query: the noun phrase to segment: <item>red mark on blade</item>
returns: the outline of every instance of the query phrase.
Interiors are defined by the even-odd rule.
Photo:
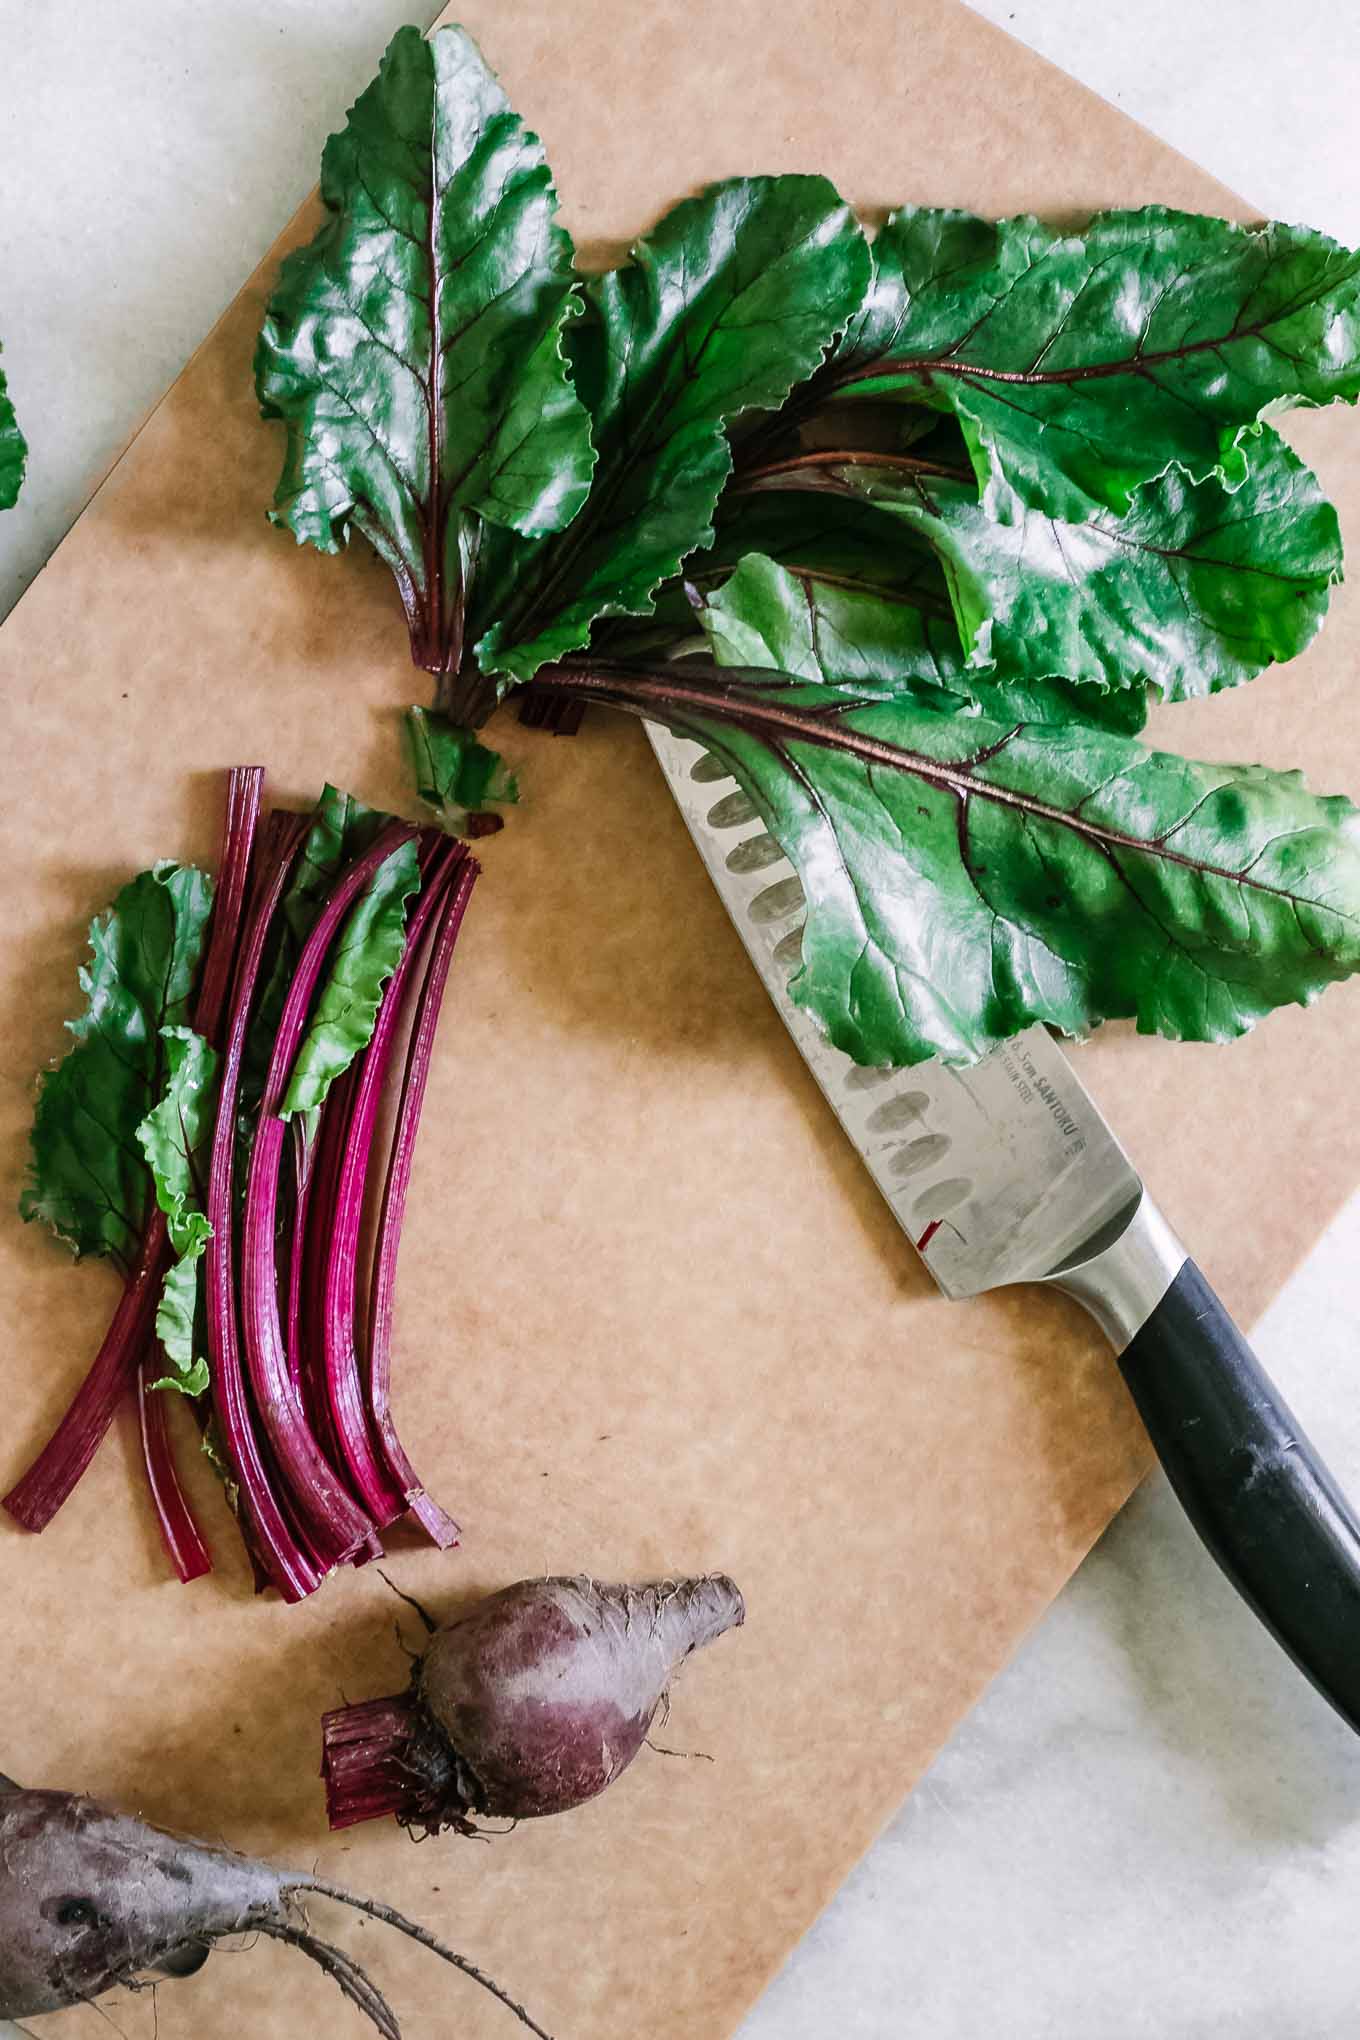
[[[918,1253],[923,1253],[942,1223],[940,1218],[932,1220],[916,1244]]]

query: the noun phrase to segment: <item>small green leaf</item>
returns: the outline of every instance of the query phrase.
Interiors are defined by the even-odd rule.
[[[323,154],[321,198],[331,216],[310,245],[285,259],[261,335],[255,367],[263,414],[285,420],[289,439],[272,517],[303,541],[334,553],[356,525],[391,567],[403,596],[416,662],[436,672],[458,665],[465,555],[481,519],[532,536],[568,525],[587,495],[594,460],[586,414],[573,392],[562,350],[563,324],[576,309],[571,241],[556,221],[556,196],[540,143],[514,113],[467,32],[450,26],[425,39],[415,27],[397,31],[379,71]]]
[[[419,860],[415,843],[407,840],[387,857],[349,912],[314,1005],[296,1057],[281,1110],[283,1118],[312,1111],[320,1105],[333,1082],[369,1043],[384,987],[400,959],[404,945],[407,900],[420,888]]]
[[[742,411],[774,408],[810,373],[860,300],[868,272],[867,246],[849,210],[824,178],[793,175],[730,180],[678,205],[633,252],[630,262],[586,285],[589,315],[569,337],[578,390],[589,407],[599,460],[589,499],[569,531],[537,543],[487,532],[477,561],[469,628],[482,672],[527,681],[541,664],[585,644],[597,617],[651,614],[653,593],[712,532],[713,509],[732,465],[725,424]]]
[[[791,996],[819,1018],[836,1045],[862,1063],[971,1062],[1036,1020],[1082,1035],[1104,1019],[1134,1016],[1141,1031],[1201,1042],[1232,1039],[1280,1004],[1312,1002],[1326,985],[1360,970],[1360,813],[1346,799],[1310,794],[1297,773],[1185,760],[1085,726],[1019,725],[941,711],[915,699],[752,671],[707,675],[684,662],[642,675],[609,670],[592,677],[588,694],[652,717],[700,743],[736,777],[801,878],[808,906]]]
[[[933,545],[942,563],[972,665],[984,674],[1031,683],[1055,674],[1098,688],[1118,689],[1150,681],[1174,702],[1236,685],[1302,650],[1319,628],[1343,563],[1337,518],[1310,470],[1274,432],[1264,430],[1250,444],[1250,465],[1240,487],[1230,494],[1217,478],[1194,484],[1175,470],[1137,489],[1125,516],[1102,510],[1079,524],[1062,523],[1013,503],[999,520],[971,486],[924,476],[905,478],[862,464],[835,470],[835,477]],[[991,490],[992,510],[1006,485]]]
[[[407,712],[406,731],[412,768],[419,797],[434,810],[444,827],[458,835],[467,829],[469,817],[499,803],[517,803],[518,783],[500,755],[480,742],[475,734],[417,706]]]
[[[19,427],[12,402],[9,397],[4,373],[0,370],[0,510],[12,507],[17,500],[24,478],[28,448]]]
[[[1257,229],[1155,206],[1098,214],[1081,234],[1060,234],[1027,215],[994,223],[955,211],[908,207],[892,215],[874,242],[874,276],[860,316],[847,332],[823,381],[827,393],[897,396],[954,410],[983,485],[1005,481],[1018,505],[1078,524],[1096,510],[1125,511],[1136,489],[1177,463],[1197,482],[1217,476],[1236,488],[1245,475],[1244,430],[1290,405],[1353,401],[1360,392],[1360,257],[1315,232],[1276,223]]]
[[[163,1027],[165,1074],[161,1098],[137,1128],[137,1137],[153,1179],[158,1204],[167,1217],[168,1236],[176,1255],[195,1259],[212,1234],[205,1210],[208,1166],[216,1119],[218,1056],[204,1038],[186,1026]]]
[[[129,882],[90,928],[91,960],[78,974],[87,1009],[68,1025],[76,1043],[60,1064],[42,1075],[32,1131],[29,1174],[19,1205],[24,1220],[42,1219],[80,1255],[112,1255],[127,1265],[135,1255],[152,1187],[137,1131],[158,1096],[163,1050],[161,1030],[187,1022],[212,900],[212,882],[198,870],[163,862]]]
[[[158,1379],[151,1385],[158,1389],[173,1389],[192,1397],[204,1394],[209,1384],[208,1364],[196,1351],[196,1328],[198,1308],[200,1246],[191,1256],[176,1261],[166,1273],[155,1321],[157,1335],[166,1359],[174,1370],[173,1374]]]

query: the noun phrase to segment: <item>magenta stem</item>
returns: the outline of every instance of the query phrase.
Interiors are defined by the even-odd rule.
[[[148,1341],[161,1288],[171,1257],[163,1214],[153,1211],[114,1317],[87,1374],[46,1445],[2,1503],[20,1525],[37,1533],[47,1526],[79,1482],[113,1420],[119,1402],[132,1385],[140,1357]],[[195,1025],[212,1040],[220,1026],[225,979],[229,979],[237,944],[245,882],[255,837],[263,776],[261,768],[236,768],[229,774],[222,854],[213,915],[195,1012]]]
[[[256,1403],[274,1455],[287,1482],[302,1522],[324,1556],[338,1565],[368,1547],[374,1524],[353,1500],[319,1448],[290,1377],[280,1319],[275,1250],[280,1166],[288,1126],[280,1114],[312,998],[331,942],[345,913],[387,858],[418,833],[410,824],[386,825],[368,852],[344,868],[303,946],[277,1028],[249,1166],[242,1242],[241,1321],[245,1360]]]
[[[391,1363],[396,1274],[415,1147],[441,1005],[459,932],[481,866],[469,855],[459,864],[455,881],[442,906],[424,979],[420,987],[408,1049],[401,1096],[383,1195],[370,1296],[369,1329],[369,1405],[372,1419],[390,1475],[406,1490],[412,1510],[433,1541],[442,1550],[458,1542],[458,1526],[425,1492],[399,1440],[390,1407]]]
[[[369,1428],[367,1400],[361,1376],[355,1334],[358,1259],[367,1181],[383,1085],[395,1048],[401,1000],[427,930],[457,866],[466,853],[463,846],[444,839],[425,862],[423,890],[410,915],[403,952],[384,993],[369,1044],[359,1064],[351,1097],[345,1100],[346,1120],[333,1196],[325,1216],[325,1267],[322,1300],[323,1379],[332,1431],[351,1485],[380,1529],[404,1514],[410,1501],[405,1483],[398,1483],[376,1450]]]
[[[213,1571],[211,1558],[178,1477],[166,1414],[166,1392],[152,1387],[154,1369],[151,1354],[144,1357],[137,1373],[137,1404],[143,1464],[164,1544],[180,1581],[186,1584]]]
[[[274,815],[241,950],[222,1071],[210,1171],[208,1213],[212,1234],[205,1251],[209,1356],[214,1404],[223,1443],[249,1519],[251,1552],[286,1600],[297,1601],[319,1586],[323,1574],[285,1518],[271,1484],[255,1432],[241,1361],[233,1251],[236,1120],[242,1063],[251,1009],[270,926],[307,828],[302,816]]]

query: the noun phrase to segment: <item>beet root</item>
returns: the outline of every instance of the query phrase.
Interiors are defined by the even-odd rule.
[[[387,1907],[302,1873],[282,1872],[228,1850],[174,1836],[69,1792],[21,1790],[0,1778],[0,2018],[21,2019],[92,2001],[117,1986],[135,1987],[148,1973],[184,1978],[201,1968],[214,1941],[240,1933],[260,1933],[298,1948],[323,1969],[387,2040],[400,2040],[400,2026],[385,1998],[354,1958],[311,1933],[298,1901],[311,1891],[381,1919],[434,1951],[496,1995],[541,2040],[548,2040],[541,2027],[497,1985],[428,1932]]]
[[[517,1820],[562,1812],[590,1800],[612,1783],[638,1754],[678,1667],[689,1654],[745,1620],[743,1599],[730,1578],[719,1576],[641,1586],[600,1585],[586,1579],[553,1578],[519,1583],[482,1601],[468,1615],[434,1632],[406,1693],[334,1711],[323,1722],[323,1766],[330,1822],[337,1829],[389,1813],[413,1830],[477,1832],[471,1815]]]

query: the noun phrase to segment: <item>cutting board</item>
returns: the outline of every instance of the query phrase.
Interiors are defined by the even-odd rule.
[[[525,803],[494,842],[456,966],[429,1096],[403,1253],[396,1375],[400,1424],[431,1484],[465,1523],[465,1549],[445,1556],[401,1542],[392,1577],[439,1609],[544,1569],[636,1578],[723,1566],[746,1588],[750,1623],[684,1672],[664,1741],[597,1805],[499,1839],[413,1846],[389,1824],[328,1838],[316,1768],[321,1711],[404,1683],[395,1600],[374,1569],[337,1579],[298,1610],[255,1599],[208,1472],[192,1475],[221,1570],[188,1591],[169,1581],[123,1425],[55,1526],[38,1540],[0,1523],[2,1767],[25,1780],[63,1783],[381,1894],[439,1929],[521,1995],[560,2040],[712,2040],[726,2034],[1096,1537],[1146,1462],[1110,1357],[1074,1307],[1022,1291],[953,1307],[938,1299],[841,1137],[748,967],[635,728],[594,715],[574,742],[503,728]],[[85,924],[125,874],[158,856],[213,857],[223,767],[264,761],[277,798],[304,803],[327,776],[380,803],[404,803],[397,712],[419,694],[390,577],[360,543],[344,561],[300,550],[265,523],[281,442],[256,416],[249,357],[278,248],[198,352],[0,634],[6,721],[0,800],[6,892],[0,998],[5,1203],[17,1195],[34,1070],[60,1051]],[[942,0],[693,0],[655,5],[469,0],[463,14],[549,148],[569,225],[591,261],[614,256],[674,199],[713,177],[751,170],[823,170],[870,216],[901,199],[1064,217],[1146,199],[1243,214],[1211,180],[969,13]],[[1232,1308],[1250,1322],[1360,1176],[1360,1114],[1336,1114],[1360,1059],[1360,997],[1345,989],[1229,1048],[1179,1048],[1108,1029],[1079,1063]],[[1321,642],[1291,669],[1163,725],[1185,750],[1305,766],[1317,785],[1360,792],[1359,607],[1343,589]],[[6,1481],[46,1434],[96,1346],[115,1284],[15,1222],[0,1229],[0,1368]],[[263,1945],[158,1993],[160,2040],[363,2030],[302,1958]],[[369,1961],[416,2039],[509,2040],[508,2015],[421,1952],[316,1908],[319,1923]],[[1354,419],[1324,416],[1292,431],[1358,532]],[[146,1999],[117,2007],[125,2034],[152,2034]]]

